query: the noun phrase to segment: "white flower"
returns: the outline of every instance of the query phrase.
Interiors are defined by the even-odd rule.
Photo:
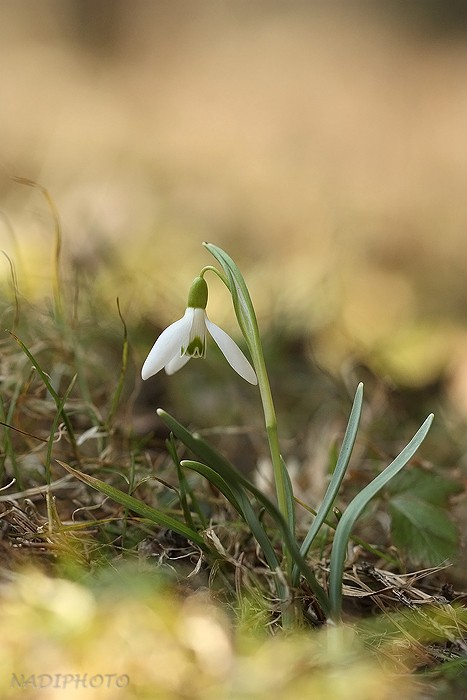
[[[164,368],[167,374],[171,375],[185,365],[191,357],[206,357],[206,330],[208,331],[234,370],[243,378],[252,384],[257,384],[257,378],[252,366],[240,349],[228,334],[208,319],[205,309],[207,298],[207,287],[203,278],[197,278],[192,286],[192,291],[196,283],[205,296],[194,296],[190,290],[189,302],[194,299],[201,299],[199,304],[188,306],[183,317],[166,328],[157,339],[143,365],[141,374],[144,381]]]

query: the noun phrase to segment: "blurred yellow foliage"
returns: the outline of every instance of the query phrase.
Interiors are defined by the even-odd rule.
[[[382,3],[264,3],[254,0],[210,6],[201,0],[170,3],[80,2],[55,3],[47,0],[38,4],[3,3],[0,8],[0,46],[3,149],[2,153],[0,245],[16,263],[21,294],[42,294],[48,289],[52,225],[50,215],[37,193],[10,181],[14,174],[34,179],[50,191],[62,219],[65,255],[109,299],[119,295],[136,320],[145,314],[164,326],[182,312],[189,281],[207,261],[199,243],[210,239],[236,258],[250,285],[264,327],[273,318],[307,336],[318,333],[319,362],[335,370],[354,349],[369,348],[368,360],[398,380],[417,385],[431,380],[449,343],[433,361],[408,346],[393,357],[394,333],[417,343],[414,321],[428,314],[435,335],[437,322],[449,320],[464,329],[467,207],[467,140],[466,43],[456,31],[456,3],[426,4]],[[234,326],[231,312],[225,310],[225,295],[211,296],[211,316]]]
[[[379,700],[415,698],[414,689],[408,677],[384,669],[362,646],[350,626],[331,626],[321,631],[271,637],[247,636],[245,632],[236,633],[227,616],[202,593],[179,596],[167,589],[144,586],[144,574],[131,571],[131,586],[124,580],[95,592],[78,583],[46,576],[33,569],[16,575],[0,589],[0,610],[3,631],[0,640],[0,691],[2,699],[47,700],[63,696],[64,688],[72,698],[91,700],[107,696],[129,700],[267,700],[273,696],[279,700],[295,700],[299,697],[311,697],[317,700]]]

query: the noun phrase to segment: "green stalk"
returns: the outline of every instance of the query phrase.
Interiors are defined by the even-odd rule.
[[[291,528],[293,535],[294,515],[289,510],[288,484],[283,466],[278,434],[278,428],[276,414],[260,340],[258,334],[258,341],[255,348],[251,353],[254,368],[256,372],[258,380],[258,386],[262,403],[266,430],[271,457],[278,504],[279,510],[286,520]]]
[[[266,430],[273,468],[273,472],[279,510],[289,525],[293,535],[294,525],[294,514],[290,504],[294,501],[290,497],[290,485],[284,470],[279,444],[277,420],[268,377],[257,320],[249,292],[243,277],[235,263],[221,248],[209,243],[203,244],[222,266],[226,275],[226,280],[221,277],[231,293],[237,319],[249,349],[253,365],[258,379],[258,383],[263,409]],[[290,566],[292,560],[288,558]]]
[[[225,276],[219,275],[229,289],[232,299],[237,320],[248,347],[256,374],[262,403],[267,436],[271,458],[277,498],[278,509],[288,525],[292,540],[295,536],[295,518],[293,493],[289,477],[281,455],[279,442],[277,420],[268,377],[256,315],[246,283],[240,271],[235,263],[221,248],[209,243],[203,244],[222,266]],[[293,566],[293,557],[290,549],[284,544],[284,567],[287,584],[290,584]],[[284,627],[291,628],[295,621],[295,611],[293,605],[287,605],[282,611],[282,619]]]

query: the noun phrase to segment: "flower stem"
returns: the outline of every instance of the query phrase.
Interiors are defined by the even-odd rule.
[[[293,493],[280,450],[276,415],[269,382],[256,315],[246,283],[240,271],[232,259],[221,248],[209,243],[203,244],[222,266],[223,273],[214,267],[209,266],[202,269],[201,276],[208,270],[215,272],[229,289],[239,325],[248,347],[257,377],[262,404],[269,448],[271,456],[278,508],[289,527],[291,537],[295,538],[295,519]],[[292,574],[293,560],[291,552],[284,545],[283,554],[284,560],[281,574],[284,578],[285,589],[281,582],[276,582],[282,605],[282,619],[284,627],[292,628],[295,617],[295,608],[290,597],[289,588]],[[283,596],[283,591],[287,591],[287,595]]]
[[[222,264],[227,275],[223,274],[219,269],[213,266],[205,266],[200,273],[201,278],[207,270],[215,273],[224,283],[232,294],[238,322],[246,340],[257,377],[262,404],[267,435],[272,464],[278,507],[294,535],[294,523],[293,500],[291,496],[289,484],[283,463],[280,449],[276,414],[266,367],[256,315],[246,284],[240,272],[233,261],[220,249],[210,244],[205,244],[210,251]]]
[[[261,347],[259,347],[252,358],[255,370],[257,374],[260,393],[262,403],[266,429],[274,476],[278,506],[280,511],[290,526],[293,521],[293,514],[289,512],[288,486],[283,466],[278,434],[278,425],[267,372]]]

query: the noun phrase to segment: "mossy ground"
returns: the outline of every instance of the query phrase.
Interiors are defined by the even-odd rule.
[[[461,549],[456,550],[453,570],[430,565],[395,545],[388,522],[391,500],[390,492],[372,506],[355,535],[344,580],[345,626],[320,631],[310,590],[301,590],[308,628],[284,638],[278,627],[279,616],[270,574],[249,532],[217,491],[198,478],[191,483],[209,525],[205,533],[218,555],[213,561],[182,537],[150,524],[65,473],[60,461],[99,478],[172,515],[181,517],[177,476],[165,444],[168,434],[154,412],[161,404],[210,439],[236,466],[272,493],[259,402],[210,347],[208,361],[194,360],[170,381],[163,374],[142,387],[139,366],[155,335],[148,323],[126,317],[120,306],[107,304],[64,263],[48,298],[30,303],[17,288],[3,290],[2,323],[11,330],[3,334],[1,360],[2,454],[2,605],[5,623],[2,681],[4,697],[37,697],[51,675],[74,675],[127,674],[132,683],[120,695],[129,698],[161,697],[174,698],[266,698],[272,687],[283,700],[304,691],[317,697],[368,698],[392,697],[396,683],[400,697],[441,697],[465,675],[465,616]],[[304,530],[323,491],[345,424],[350,404],[349,385],[364,374],[369,397],[353,462],[339,504],[340,509],[396,452],[426,409],[444,411],[437,386],[415,392],[391,387],[355,361],[341,378],[331,376],[315,365],[304,338],[288,337],[271,329],[265,334],[265,346],[282,429],[284,450],[298,497],[298,528]],[[441,423],[411,468],[449,478],[448,497],[460,498],[462,447]],[[325,584],[332,532],[327,530],[311,555],[320,580]],[[88,686],[77,690],[86,698],[99,691]],[[54,688],[43,688],[41,697],[53,697]],[[23,679],[20,692],[11,673]]]

